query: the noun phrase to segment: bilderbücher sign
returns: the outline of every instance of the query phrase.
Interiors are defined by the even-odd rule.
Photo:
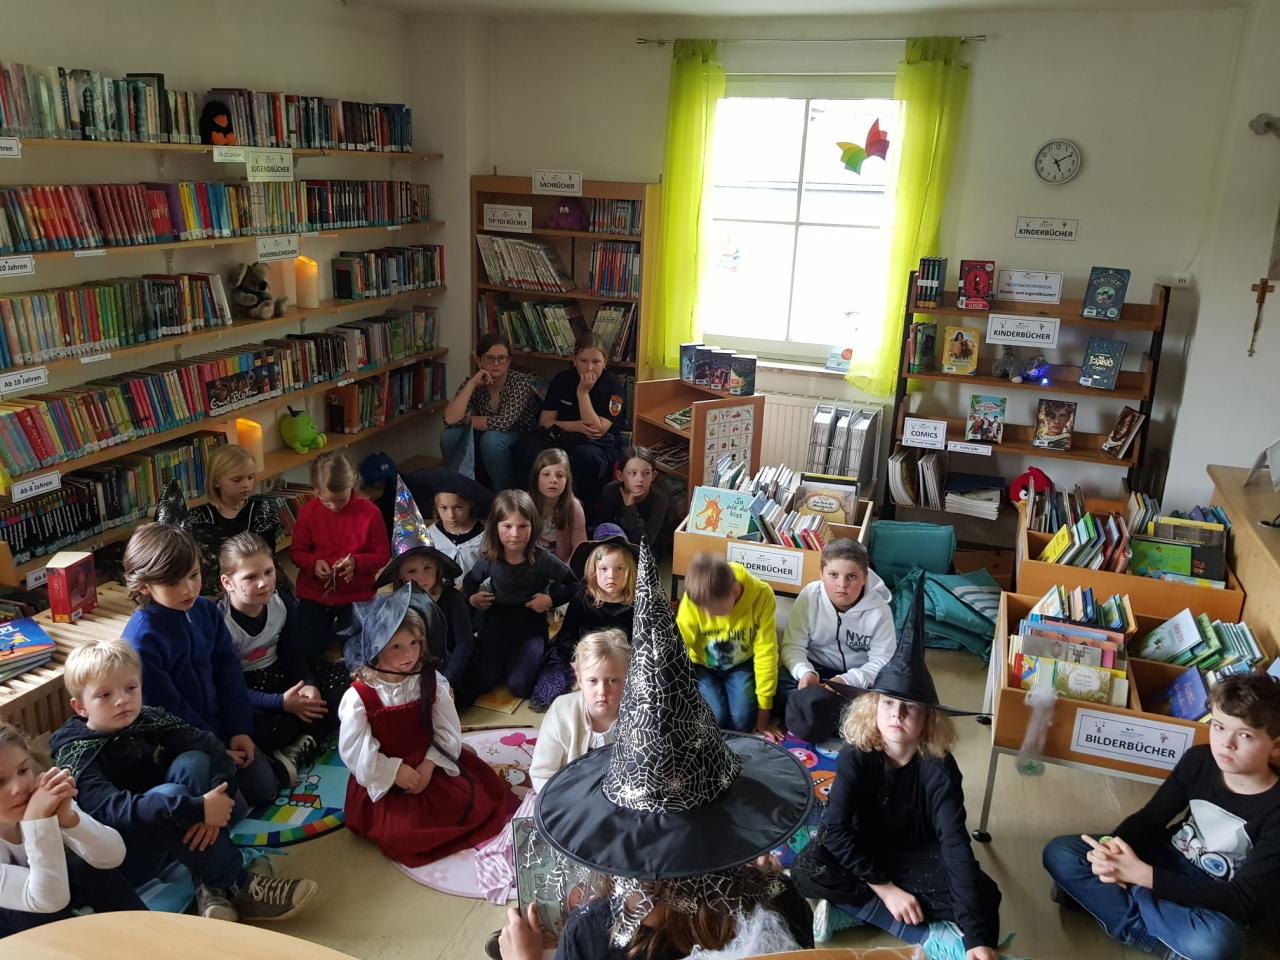
[[[1195,743],[1195,731],[1189,727],[1082,708],[1077,710],[1070,747],[1072,752],[1168,770],[1172,770],[1182,755]]]

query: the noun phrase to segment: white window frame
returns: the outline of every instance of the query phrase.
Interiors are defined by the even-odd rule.
[[[785,98],[806,100],[806,118],[809,101],[835,99],[893,99],[894,75],[886,73],[844,74],[779,74],[742,73],[726,75],[725,98]],[[753,353],[762,359],[824,364],[830,348],[848,344],[819,344],[800,341],[739,337],[712,331],[699,333],[727,348]],[[799,228],[810,224],[799,219],[803,195],[804,167],[809,127],[806,122],[803,129],[796,196],[795,219],[791,221],[760,221],[732,218],[735,222],[784,223],[796,227],[793,241],[787,316],[789,322],[794,291],[795,264],[799,243]],[[711,269],[707,258],[702,269]]]

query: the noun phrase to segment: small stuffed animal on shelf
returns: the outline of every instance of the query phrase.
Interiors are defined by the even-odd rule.
[[[326,435],[320,432],[314,420],[306,410],[296,411],[290,406],[286,406],[287,414],[280,422],[280,432],[283,442],[297,453],[304,454],[324,447],[327,443]]]
[[[560,200],[548,223],[548,228],[555,229],[581,231],[586,228],[587,218],[585,209],[581,201],[576,198],[565,198]]]
[[[1027,471],[1017,476],[1011,481],[1008,492],[1010,501],[1015,505],[1028,498],[1030,489],[1034,489],[1038,499],[1054,489],[1053,481],[1042,471],[1035,467],[1030,467]]]
[[[1001,354],[992,363],[992,376],[999,379],[1008,379],[1014,383],[1022,383],[1045,382],[1048,375],[1048,363],[1043,354],[1037,354],[1028,360],[1024,360],[1016,355],[1012,346],[1005,346]]]
[[[265,264],[258,262],[251,264],[243,264],[233,270],[231,277],[231,298],[239,317],[262,319],[284,316],[288,302],[288,297],[273,297],[267,279],[268,269]]]
[[[224,102],[217,100],[210,100],[205,103],[199,122],[201,143],[215,145],[238,145],[238,139],[232,127],[230,111]]]

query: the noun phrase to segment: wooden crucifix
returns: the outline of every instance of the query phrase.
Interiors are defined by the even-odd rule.
[[[1255,345],[1262,321],[1264,304],[1268,294],[1275,291],[1275,285],[1270,283],[1267,277],[1262,277],[1259,282],[1252,285],[1251,290],[1257,294],[1256,301],[1257,307],[1251,339],[1247,355],[1251,357],[1255,355]]]

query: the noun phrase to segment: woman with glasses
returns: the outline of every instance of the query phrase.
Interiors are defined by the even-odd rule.
[[[440,438],[441,454],[447,464],[453,463],[460,444],[467,439],[469,430],[476,430],[477,454],[487,473],[493,489],[499,491],[516,487],[518,461],[524,454],[525,436],[536,428],[538,403],[529,374],[511,369],[511,347],[501,334],[487,334],[476,343],[479,370],[462,385],[443,413],[445,428]]]

